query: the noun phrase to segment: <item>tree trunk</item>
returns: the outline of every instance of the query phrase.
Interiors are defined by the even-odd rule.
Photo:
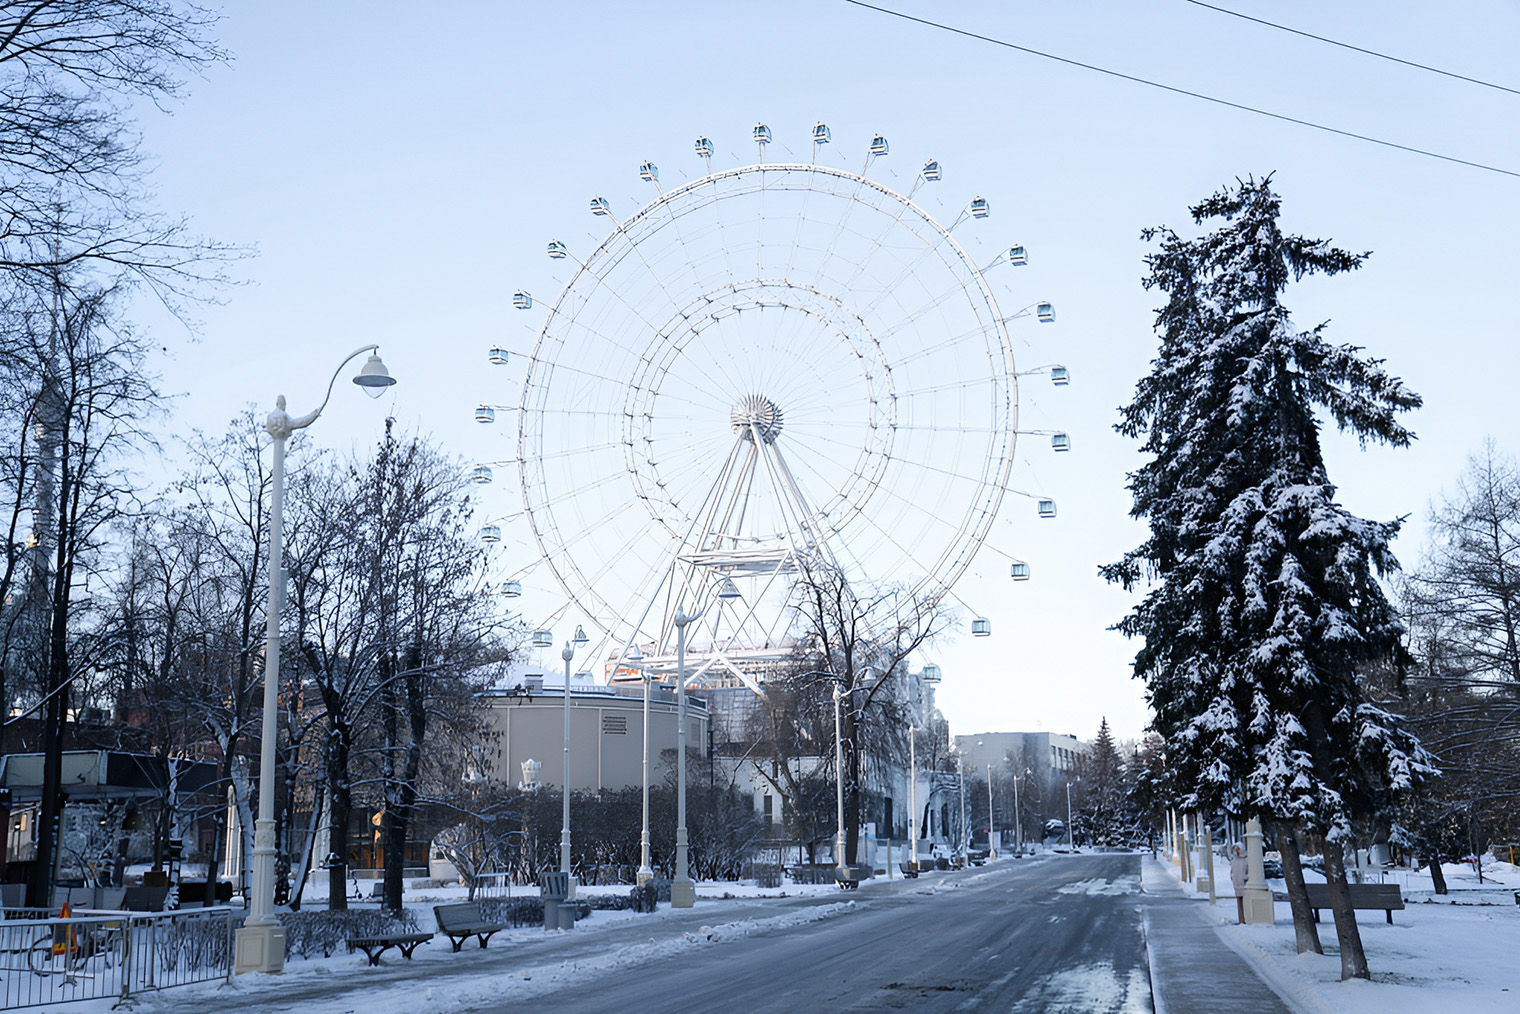
[[[1275,821],[1275,829],[1277,842],[1283,865],[1284,877],[1295,929],[1297,952],[1323,954],[1312,910],[1309,906],[1295,829],[1285,821]]]
[[[397,767],[397,753],[401,748],[399,732],[398,707],[393,664],[388,652],[382,660],[379,676],[382,682],[380,706],[384,739],[382,762],[382,772],[384,807],[380,827],[380,840],[383,844],[382,879],[383,906],[387,911],[400,912],[404,871],[404,847],[405,829],[400,818],[400,784]]]
[[[213,833],[211,847],[207,862],[206,884],[201,898],[207,908],[216,904],[217,867],[221,858],[221,845],[226,840],[226,852],[230,855],[233,844],[227,840],[226,804],[217,807],[213,815]],[[218,785],[231,785],[231,768],[236,748],[236,737],[229,737],[228,742],[222,746],[222,759],[218,766]]]
[[[61,765],[70,695],[67,633],[71,568],[62,548],[63,540],[60,536],[56,570],[52,577],[52,598],[49,615],[49,639],[44,686],[49,694],[43,729],[43,783],[36,858],[27,890],[28,906],[50,907],[54,870],[59,858],[64,803]]]
[[[349,825],[352,807],[352,796],[349,781],[350,729],[335,720],[329,733],[328,746],[328,771],[330,860],[329,873],[329,910],[347,910],[347,879],[349,844]]]
[[[292,911],[300,911],[303,893],[312,865],[313,857],[312,852],[318,832],[318,824],[325,805],[325,785],[319,782],[313,788],[312,809],[302,846],[299,852],[299,864],[296,870],[296,882],[291,893],[289,904]]]
[[[1369,979],[1370,975],[1351,900],[1346,875],[1343,851],[1338,842],[1326,841],[1325,859],[1328,887],[1340,951],[1342,981],[1354,978]]]
[[[1341,956],[1342,980],[1370,977],[1365,955],[1350,899],[1342,847],[1327,838],[1325,846],[1325,869]],[[1328,772],[1335,769],[1334,759],[1331,755],[1322,706],[1314,700],[1305,710],[1304,719],[1309,738],[1311,754],[1317,770]]]
[[[861,808],[861,770],[859,744],[860,726],[853,708],[845,708],[841,717],[842,727],[841,735],[843,756],[844,800],[845,864],[853,867],[858,861]]]
[[[385,908],[399,913],[402,907],[402,879],[404,875],[405,845],[409,829],[413,821],[427,715],[424,673],[415,672],[405,678],[406,699],[409,735],[404,748],[402,770],[395,798],[387,805]],[[408,660],[408,669],[417,670],[420,666],[420,659],[415,652]]]
[[[1434,892],[1439,895],[1445,895],[1449,893],[1438,852],[1433,847],[1427,855],[1426,860],[1432,880]]]
[[[29,908],[48,908],[51,903],[51,885],[59,847],[62,816],[61,767],[64,728],[63,722],[67,709],[68,691],[66,687],[58,687],[44,709],[42,745],[43,761],[43,781],[37,829],[35,861],[28,880],[26,900]]]

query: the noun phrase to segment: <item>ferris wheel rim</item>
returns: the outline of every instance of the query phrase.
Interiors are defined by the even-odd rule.
[[[623,222],[613,218],[614,227],[576,267],[559,292],[538,332],[522,384],[517,423],[518,476],[524,511],[542,557],[562,589],[592,623],[610,632],[602,623],[606,612],[615,615],[618,607],[601,596],[569,552],[552,512],[552,495],[538,496],[530,470],[535,438],[542,447],[543,431],[532,432],[530,420],[536,410],[529,404],[533,392],[548,390],[555,362],[544,354],[559,321],[574,326],[575,314],[566,312],[566,303],[584,277],[621,241],[637,247],[630,230],[680,201],[731,179],[778,174],[806,179],[826,177],[870,190],[914,215],[964,267],[967,276],[961,284],[992,312],[987,329],[997,338],[1004,395],[1003,425],[995,432],[997,465],[988,476],[971,477],[980,490],[976,503],[966,505],[965,521],[934,562],[925,568],[925,600],[930,606],[940,601],[971,566],[998,515],[1014,464],[1018,413],[1018,397],[1014,359],[1004,317],[982,271],[948,228],[909,196],[864,175],[832,166],[795,162],[759,163],[714,171],[658,195]],[[832,198],[864,203],[855,195],[819,190]],[[814,290],[847,310],[842,301],[828,293]],[[890,446],[881,464],[884,469],[891,459]],[[712,204],[722,202],[724,194],[711,197]],[[787,189],[810,190],[806,185]],[[777,284],[793,284],[782,278]]]

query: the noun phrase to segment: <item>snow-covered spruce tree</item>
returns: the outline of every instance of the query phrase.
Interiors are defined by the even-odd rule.
[[[1157,317],[1161,348],[1116,429],[1141,440],[1150,460],[1129,476],[1136,516],[1149,522],[1150,538],[1102,573],[1129,589],[1148,581],[1145,597],[1117,628],[1143,640],[1133,671],[1145,681],[1157,731],[1166,737],[1183,808],[1276,820],[1280,839],[1305,830],[1327,837],[1326,868],[1345,978],[1368,976],[1340,854],[1353,815],[1374,812],[1432,770],[1428,755],[1392,716],[1368,704],[1359,686],[1359,666],[1401,654],[1401,626],[1376,577],[1398,566],[1389,547],[1400,523],[1358,519],[1338,504],[1320,452],[1318,409],[1360,438],[1405,447],[1413,437],[1396,416],[1421,404],[1417,396],[1356,347],[1329,345],[1322,325],[1298,332],[1279,298],[1291,280],[1355,269],[1367,257],[1280,231],[1279,200],[1267,179],[1242,181],[1190,209],[1197,225],[1218,225],[1195,240],[1161,227],[1142,234],[1157,243],[1144,284],[1168,296]],[[1300,879],[1289,876],[1300,949],[1318,949]]]

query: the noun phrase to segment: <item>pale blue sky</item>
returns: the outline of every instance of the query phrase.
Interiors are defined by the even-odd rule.
[[[314,406],[335,363],[356,345],[375,340],[400,383],[381,405],[469,460],[509,457],[505,431],[476,426],[470,415],[477,402],[514,402],[521,370],[486,366],[490,343],[528,351],[533,335],[508,304],[516,287],[552,297],[547,239],[589,245],[605,226],[585,211],[595,194],[629,210],[650,197],[636,166],[653,158],[672,182],[700,170],[691,142],[700,133],[716,141],[715,167],[752,161],[749,129],[761,119],[804,161],[811,124],[824,119],[852,163],[876,131],[893,142],[881,178],[894,186],[932,156],[945,165],[935,215],[982,194],[995,203],[990,236],[1029,247],[1031,265],[996,280],[1005,307],[1049,298],[1059,310],[1055,326],[1012,325],[1019,365],[1064,362],[1074,382],[1059,392],[1038,378],[1021,389],[1022,426],[1068,430],[1075,451],[1056,458],[1041,439],[1021,441],[1012,484],[1056,497],[1061,517],[1040,523],[1026,500],[1009,499],[993,541],[1032,563],[1035,580],[1012,586],[1002,559],[990,555],[956,591],[994,624],[994,637],[940,644],[941,705],[958,733],[1033,727],[1090,737],[1105,714],[1121,736],[1137,736],[1146,721],[1140,687],[1127,675],[1132,646],[1103,629],[1126,611],[1127,597],[1097,580],[1095,568],[1140,540],[1122,483],[1137,451],[1109,428],[1154,349],[1139,230],[1153,224],[1189,227],[1185,208],[1237,176],[1275,172],[1289,228],[1375,254],[1361,272],[1291,290],[1287,299],[1304,327],[1332,317],[1331,338],[1368,346],[1427,399],[1410,422],[1422,439],[1408,452],[1328,440],[1332,472],[1349,507],[1372,517],[1415,516],[1400,555],[1416,562],[1427,504],[1486,435],[1520,449],[1512,396],[1518,365],[1514,233],[1520,218],[1520,180],[1279,123],[908,24],[834,0],[750,4],[231,2],[219,34],[237,61],[210,73],[171,117],[145,117],[145,146],[159,157],[160,202],[220,239],[258,245],[259,257],[241,266],[250,283],[206,311],[199,344],[165,329],[167,388],[180,393],[175,425],[216,428],[249,401],[265,412],[282,392],[297,412]],[[1519,96],[1430,75],[1244,22],[1181,1],[982,4],[902,0],[900,9],[1035,48],[1302,118],[1520,172]],[[1233,0],[1224,7],[1515,87],[1520,12],[1513,3],[1274,3]],[[335,398],[312,437],[340,447],[378,435],[383,412],[360,397]],[[511,487],[496,483],[481,501],[485,516],[515,511]],[[523,597],[529,619],[558,605]],[[498,552],[533,555],[508,539]]]

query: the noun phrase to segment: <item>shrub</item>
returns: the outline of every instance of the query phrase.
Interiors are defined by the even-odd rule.
[[[277,913],[277,918],[286,935],[286,950],[289,955],[310,958],[320,952],[323,957],[331,956],[348,938],[389,933],[416,932],[417,920],[415,913],[405,910],[398,915],[376,909],[352,909],[348,910],[311,910]]]

